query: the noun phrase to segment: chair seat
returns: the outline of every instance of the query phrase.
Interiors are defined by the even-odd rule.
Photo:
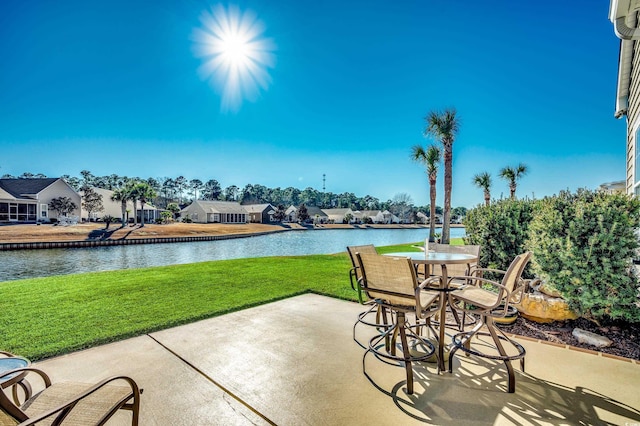
[[[18,422],[12,417],[8,415],[3,411],[0,408],[0,426],[14,426],[18,425]]]
[[[451,296],[484,309],[488,309],[494,306],[497,302],[497,294],[479,287],[471,285],[465,286],[451,292]]]
[[[84,426],[101,424],[126,402],[134,396],[131,387],[112,385],[106,385],[96,391],[80,401],[64,420],[64,425],[73,425]],[[41,414],[66,403],[91,387],[91,384],[72,382],[63,382],[55,384],[36,394],[24,403],[20,408],[31,418]],[[47,420],[37,424],[50,425],[57,416],[53,415]]]

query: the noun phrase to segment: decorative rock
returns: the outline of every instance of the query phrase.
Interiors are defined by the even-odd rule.
[[[571,334],[581,343],[586,344],[600,348],[607,347],[611,346],[613,342],[608,338],[579,328],[575,328]]]
[[[548,323],[556,321],[561,321],[577,319],[578,315],[570,309],[567,303],[564,299],[551,297],[545,294],[537,292],[524,294],[521,303],[515,306],[524,318],[541,323]]]
[[[542,282],[538,288],[537,290],[542,293],[554,298],[561,298],[562,294],[551,285],[545,282]]]

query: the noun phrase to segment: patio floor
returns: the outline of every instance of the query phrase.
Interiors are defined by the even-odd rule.
[[[414,395],[407,395],[404,368],[389,366],[368,355],[366,366],[372,382],[362,372],[362,349],[352,340],[351,330],[356,314],[362,310],[361,305],[312,294],[307,294],[234,313],[46,360],[35,364],[51,375],[53,381],[78,380],[93,382],[110,375],[131,375],[144,390],[141,400],[141,425],[258,425],[457,424],[476,425],[496,424],[640,424],[640,364],[521,339],[527,351],[525,374],[517,369],[516,393],[506,394],[506,371],[502,363],[461,355],[455,360],[453,373],[436,374],[435,364],[421,364],[414,367],[416,382]],[[131,414],[122,411],[113,418],[113,424],[127,424]]]

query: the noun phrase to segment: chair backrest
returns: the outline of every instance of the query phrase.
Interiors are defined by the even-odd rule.
[[[434,243],[429,243],[429,249],[436,252],[445,253],[470,254],[476,257],[476,260],[467,264],[453,264],[447,265],[447,274],[449,277],[456,276],[463,276],[469,274],[469,269],[478,266],[481,247],[480,245],[454,245]],[[441,266],[439,265],[432,265],[432,275],[442,275]]]
[[[351,246],[347,246],[347,250],[351,260],[353,268],[353,272],[357,281],[361,278],[360,266],[356,257],[356,253],[377,254],[377,252],[374,245],[370,244],[369,245]]]
[[[375,299],[382,299],[393,305],[408,306],[415,306],[416,302],[415,291],[417,284],[416,272],[411,259],[403,257],[395,257],[363,253],[358,252],[357,256],[362,269],[362,286],[368,297]]]
[[[523,272],[526,266],[530,260],[533,252],[526,252],[516,256],[508,268],[501,283],[511,294],[517,286]]]

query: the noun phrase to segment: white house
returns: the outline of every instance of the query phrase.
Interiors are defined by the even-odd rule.
[[[96,187],[91,188],[98,194],[102,196],[102,202],[103,210],[91,212],[90,218],[88,213],[83,206],[81,216],[83,220],[99,220],[103,217],[109,215],[116,219],[118,222],[122,217],[122,205],[120,201],[112,201],[111,197],[113,196],[114,191]],[[144,208],[144,217],[146,223],[152,222],[159,217],[159,212],[156,207],[149,203],[145,203]],[[126,202],[126,220],[129,220],[134,210],[134,203],[131,199]],[[142,211],[140,208],[140,203],[136,200],[135,207],[137,221],[141,220]],[[80,193],[81,197],[85,197],[82,191]]]
[[[276,210],[277,209],[268,203],[266,204],[254,204],[242,205],[249,215],[249,221],[252,223],[270,223],[276,221],[274,217]]]
[[[344,219],[347,215],[350,215],[354,218],[350,221],[352,222],[356,219],[353,211],[349,208],[338,208],[334,209],[323,209],[323,211],[327,216],[327,221],[339,224],[343,223]]]
[[[194,223],[247,223],[249,218],[249,214],[245,208],[237,202],[221,201],[213,201],[195,200],[188,206],[181,210],[180,214],[182,218],[189,217]]]
[[[79,194],[61,178],[34,178],[32,179],[0,179],[0,222],[26,223],[39,221],[46,222],[58,218],[58,213],[49,209],[49,204],[54,198],[67,197],[78,207],[68,215],[80,217],[81,199]]]

